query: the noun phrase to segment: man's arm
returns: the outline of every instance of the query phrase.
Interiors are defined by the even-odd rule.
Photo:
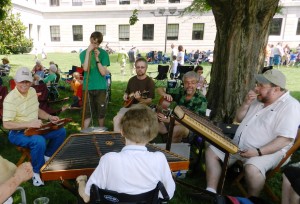
[[[45,112],[44,110],[40,109],[39,108],[38,115],[38,116],[40,119],[36,119],[28,122],[21,121],[23,122],[9,121],[3,121],[3,126],[5,129],[14,130],[22,130],[28,128],[40,128],[43,123],[42,123],[41,119],[47,120],[55,122],[55,121],[59,120],[59,117],[55,116],[53,116]]]
[[[84,64],[83,62],[82,66],[85,72],[86,71],[90,68],[88,66],[90,59],[89,60],[90,55],[90,52],[94,50],[95,48],[96,47],[92,44],[90,44],[86,50],[85,58],[84,59]]]
[[[243,120],[252,102],[257,98],[257,94],[252,90],[250,90],[246,96],[245,99],[240,108],[239,107],[236,113],[235,120],[235,121],[239,123]]]
[[[85,193],[86,184],[87,180],[87,176],[85,175],[80,175],[82,176],[78,176],[76,179],[78,186],[78,192],[81,197],[84,201],[86,203],[88,203],[90,200],[90,196]]]
[[[166,88],[162,87],[159,87],[156,89],[158,94],[163,97],[169,101],[173,101],[173,99],[171,95],[166,93]]]
[[[15,191],[18,186],[23,182],[29,179],[33,176],[33,172],[31,164],[28,162],[26,162],[17,167],[15,174],[13,176],[5,182],[0,185],[0,203],[4,203]]]
[[[102,63],[100,59],[99,58],[100,52],[97,48],[94,52],[95,52],[95,56],[96,64],[101,75],[104,76],[106,75],[107,71],[107,67],[102,65]]]
[[[23,122],[7,121],[3,121],[3,126],[5,129],[12,130],[23,130],[27,128],[37,128],[41,127],[42,123],[42,121],[37,119],[29,122]]]
[[[288,145],[293,141],[293,138],[289,138],[281,136],[279,136],[264,146],[258,149],[252,149],[246,150],[239,154],[243,157],[249,158],[251,157],[265,155],[274,153],[282,149]],[[261,152],[261,155],[258,154],[260,154]],[[260,153],[259,152],[260,150]]]
[[[59,118],[58,116],[54,116],[49,114],[43,110],[41,109],[39,109],[38,113],[38,117],[41,119],[48,120],[54,122],[60,119]]]

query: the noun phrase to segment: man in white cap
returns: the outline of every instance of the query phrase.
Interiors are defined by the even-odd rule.
[[[44,185],[44,184],[39,175],[40,169],[44,164],[46,160],[48,160],[63,142],[66,135],[66,130],[62,128],[47,133],[42,135],[24,136],[24,130],[28,128],[40,128],[42,124],[42,119],[54,122],[59,120],[59,117],[51,115],[40,109],[37,96],[35,89],[31,87],[33,79],[30,70],[26,66],[18,69],[14,78],[17,87],[14,89],[5,97],[3,107],[3,127],[10,130],[8,138],[11,143],[15,145],[30,149],[31,161],[34,173],[33,178],[33,185],[36,186]]]
[[[238,145],[241,151],[237,154],[231,155],[229,161],[229,165],[233,164],[235,161],[239,160],[243,162],[246,182],[249,196],[258,196],[263,188],[265,181],[265,173],[269,170],[274,168],[284,156],[287,151],[292,145],[297,133],[300,122],[300,105],[298,101],[292,97],[286,89],[286,78],[280,71],[271,69],[263,73],[255,76],[256,81],[256,85],[255,89],[248,92],[243,103],[236,113],[236,121],[240,123],[232,142]],[[224,160],[224,153],[211,145],[206,149],[206,168],[207,190],[215,193],[221,173],[221,169],[220,160]]]

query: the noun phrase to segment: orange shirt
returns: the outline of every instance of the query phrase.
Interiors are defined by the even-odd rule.
[[[80,81],[76,80],[74,80],[76,81],[72,80],[71,84],[70,84],[73,91],[73,95],[76,96],[77,94],[78,89],[81,84]]]

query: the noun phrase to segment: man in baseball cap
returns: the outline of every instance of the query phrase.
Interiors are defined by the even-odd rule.
[[[272,69],[268,70],[262,74],[255,75],[255,78],[258,83],[265,84],[271,83],[282,88],[283,89],[285,89],[286,83],[286,78],[284,74],[280,71],[275,69]]]
[[[237,144],[241,151],[237,154],[231,156],[227,163],[232,164],[237,161],[242,161],[244,166],[245,180],[248,188],[248,192],[249,197],[254,196],[258,197],[265,184],[266,171],[275,168],[282,158],[292,145],[296,137],[300,120],[300,106],[299,101],[292,97],[286,89],[286,78],[283,73],[278,70],[270,69],[261,74],[255,75],[256,83],[255,89],[248,92],[240,108],[238,108],[235,119],[240,124],[233,139],[233,143]],[[219,151],[213,146],[209,146],[206,151],[207,190],[215,193],[221,173],[220,160],[224,160],[224,154]]]
[[[24,81],[33,82],[33,79],[32,74],[28,68],[27,67],[23,67],[18,69],[14,78],[15,82],[20,82]]]
[[[42,125],[42,120],[48,120],[54,123],[58,121],[59,117],[51,115],[39,108],[39,104],[36,91],[31,87],[33,79],[32,74],[28,68],[24,67],[18,69],[14,78],[16,86],[5,98],[3,104],[3,127],[9,130],[8,140],[15,145],[30,149],[31,157],[31,161],[33,168],[33,186],[40,186],[45,184],[40,177],[40,168],[44,165],[46,160],[49,159],[63,142],[66,135],[66,130],[63,128],[51,131],[47,133],[37,135],[33,135],[29,137],[24,134],[24,130],[28,128],[40,128]]]

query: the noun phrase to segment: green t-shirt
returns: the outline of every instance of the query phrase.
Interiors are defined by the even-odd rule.
[[[43,82],[47,84],[49,82],[54,83],[56,79],[56,77],[57,77],[55,73],[53,73],[49,74],[45,79],[44,77]]]
[[[89,78],[88,81],[88,90],[105,90],[107,89],[106,78],[105,76],[102,76],[100,72],[96,63],[95,56],[94,52],[92,51],[91,57]],[[101,62],[102,66],[106,66],[106,67],[110,66],[110,61],[108,53],[104,50],[100,48],[97,49],[101,52],[100,53],[98,57],[100,62]],[[86,50],[85,50],[80,53],[80,58],[81,64],[84,64],[84,62],[86,54]],[[86,84],[87,73],[85,70],[84,74],[83,85],[83,90],[85,90]]]

